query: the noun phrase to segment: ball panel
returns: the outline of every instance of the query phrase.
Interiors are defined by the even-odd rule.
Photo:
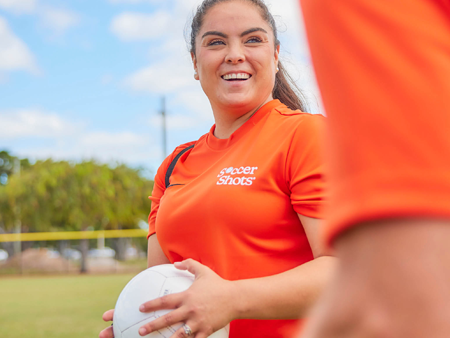
[[[166,264],[153,267],[143,271],[133,278],[125,287],[121,293],[116,303],[114,317],[114,332],[116,336],[119,332],[123,332],[128,328],[135,324],[145,321],[155,313],[140,313],[139,306],[147,301],[158,298],[166,294],[185,291],[192,283],[195,278],[191,273],[177,269],[171,264]],[[172,310],[160,310],[156,315],[161,316]]]
[[[163,275],[168,278],[171,277],[183,277],[194,278],[194,275],[187,271],[183,270],[179,270],[175,268],[173,264],[164,264],[156,266],[150,268],[144,271],[150,270],[155,271]]]
[[[120,331],[123,331],[130,327],[134,324],[145,320],[154,313],[143,313],[139,311],[139,306],[145,302],[159,297],[163,289],[163,286],[166,279],[162,274],[147,269],[131,280],[123,290],[116,304],[114,316],[114,324],[118,323]],[[151,283],[152,287],[148,287]]]
[[[182,292],[186,290],[192,285],[194,278],[187,278],[184,276],[180,277],[170,277],[165,279],[164,284],[159,297],[161,297],[165,295]]]
[[[127,329],[121,333],[121,338],[143,338],[139,335],[138,331],[141,326],[159,317],[157,316],[153,316],[142,322],[136,324]],[[178,329],[182,327],[182,324],[176,324],[171,326],[151,333],[144,338],[168,338],[172,336]]]

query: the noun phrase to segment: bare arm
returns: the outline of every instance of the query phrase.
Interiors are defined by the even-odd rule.
[[[418,338],[426,337],[441,338],[448,337],[450,329],[450,221],[431,219],[398,219],[373,221],[341,235],[336,241],[336,252],[341,262],[336,274],[314,312],[303,338],[385,337],[405,337]]]
[[[156,234],[154,234],[149,237],[148,241],[147,266],[150,267],[163,264],[170,264],[170,262],[162,250],[157,238]]]
[[[237,311],[237,318],[270,319],[295,319],[299,317],[303,317],[316,301],[330,278],[336,264],[336,259],[330,256],[326,256],[320,244],[318,236],[318,232],[321,220],[299,215],[309,241],[315,259],[296,268],[277,275],[262,278],[236,281],[235,284],[236,299],[239,299]]]

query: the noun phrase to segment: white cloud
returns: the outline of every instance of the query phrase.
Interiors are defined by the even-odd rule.
[[[197,126],[199,121],[195,117],[181,114],[177,114],[175,115],[170,115],[166,116],[166,126],[168,130],[184,130],[193,128]],[[151,126],[159,129],[162,125],[162,121],[161,116],[152,115],[149,120],[149,123]]]
[[[24,42],[17,37],[10,29],[6,20],[0,16],[0,71],[25,70],[36,74],[38,71],[34,57]]]
[[[36,0],[0,0],[0,8],[4,9],[4,10],[12,12],[16,14],[30,13],[34,11],[36,7]]]
[[[143,143],[147,142],[147,137],[133,133],[129,132],[123,132],[113,133],[102,131],[97,132],[91,132],[81,136],[80,140],[80,144],[84,146],[93,147],[97,147],[126,148],[134,146],[138,146]]]
[[[118,160],[137,163],[145,161],[149,155],[149,150],[152,148],[151,143],[151,138],[147,135],[126,131],[114,132],[98,131],[81,134],[76,142],[76,146],[72,150],[72,156],[84,158],[95,158],[95,159],[107,162]]]
[[[196,122],[207,122],[212,125],[214,123],[213,116],[209,100],[208,99],[202,90],[200,86],[196,87],[191,87],[177,93],[177,95],[174,100],[173,104],[179,105],[194,113],[196,118]]]
[[[45,151],[49,157],[64,159],[95,159],[102,162],[122,161],[128,163],[141,164],[151,158],[158,159],[159,152],[154,147],[152,140],[149,136],[128,131],[111,132],[107,131],[80,132],[70,140],[70,144],[66,142],[61,148],[55,147],[44,149],[40,149],[41,154],[45,159]]]
[[[66,30],[78,24],[80,20],[79,15],[73,11],[69,10],[41,4],[36,0],[0,0],[0,7],[6,11],[16,14],[30,14],[35,15],[39,18],[39,22],[41,26],[48,28],[56,35],[60,35],[65,34]]]
[[[102,130],[92,131],[86,131],[86,125],[78,121],[70,121],[57,114],[34,109],[21,109],[7,112],[0,110],[0,139],[3,144],[16,144],[26,140],[28,144],[25,150],[20,150],[20,146],[14,147],[21,155],[33,159],[41,159],[50,158],[62,160],[71,160],[94,159],[104,162],[119,161],[135,164],[142,164],[148,160],[156,161],[160,160],[160,151],[155,146],[149,134],[141,134],[130,131],[111,132]]]
[[[45,112],[39,110],[29,109],[18,110],[5,112],[0,112],[0,139],[14,139],[30,137],[49,138],[55,138],[66,135],[70,135],[76,130],[77,126],[60,118],[57,114]]]
[[[79,23],[80,19],[78,14],[70,10],[58,8],[48,7],[40,7],[39,12],[40,22],[42,26],[46,27],[53,31],[57,35],[62,35],[70,28],[77,25]]]
[[[196,83],[193,77],[193,68],[187,62],[171,57],[170,59],[157,63],[151,65],[132,74],[124,80],[126,85],[133,90],[154,93],[167,93],[177,91]]]
[[[171,23],[171,16],[168,12],[162,11],[151,14],[145,14],[129,12],[125,12],[113,18],[110,27],[111,31],[120,39],[124,41],[143,40],[149,40],[161,37],[166,33]]]
[[[113,140],[117,140],[124,136],[124,132],[113,133],[107,132],[93,132],[85,135],[81,134],[74,135],[70,138],[58,139],[50,145],[40,145],[33,147],[27,147],[26,150],[16,150],[20,155],[34,160],[51,158],[55,160],[69,160],[76,161],[93,159],[105,163],[109,163],[117,161],[133,165],[141,165],[152,166],[161,160],[161,151],[150,138],[142,135],[136,135],[130,134],[131,139],[139,139],[143,141],[139,143],[133,141],[130,142],[125,139],[124,145],[116,142],[110,144],[106,142],[98,143],[93,143],[88,140],[98,139],[99,134],[103,135],[102,139]]]

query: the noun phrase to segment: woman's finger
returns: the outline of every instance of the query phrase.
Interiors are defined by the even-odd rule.
[[[178,323],[184,322],[187,318],[186,312],[180,309],[177,309],[166,314],[154,320],[143,325],[139,330],[139,334],[142,336],[146,335],[150,333]]]
[[[105,312],[104,313],[102,317],[104,321],[112,321],[113,319],[114,313],[114,309],[110,309],[112,310],[109,310]]]
[[[193,324],[190,322],[188,322],[185,324],[173,334],[170,338],[195,338],[196,336],[195,332],[192,326]]]
[[[202,264],[192,259],[187,259],[181,262],[175,262],[174,265],[177,269],[184,270],[186,270],[195,275],[196,279],[198,277],[207,270],[210,268],[208,268]]]
[[[111,326],[101,331],[99,335],[99,338],[113,338],[114,336],[113,327]]]
[[[178,307],[180,303],[182,298],[181,293],[176,293],[174,294],[166,295],[162,297],[158,298],[155,299],[142,304],[138,309],[142,312],[150,312],[165,309],[174,309]]]

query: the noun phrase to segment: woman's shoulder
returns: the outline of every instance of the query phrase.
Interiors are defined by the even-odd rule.
[[[178,146],[172,151],[172,153],[167,156],[159,167],[158,172],[165,172],[169,166],[180,153],[187,150],[190,147],[194,146],[198,141],[191,141],[186,143],[185,143]]]
[[[289,108],[283,104],[280,104],[272,110],[273,116],[281,123],[288,127],[295,129],[300,128],[315,129],[323,127],[326,121],[326,117],[321,114],[314,114],[306,112],[299,110],[294,110]]]
[[[194,146],[198,141],[198,140],[194,141],[191,141],[180,145],[176,147],[172,153],[169,157],[173,158],[175,157],[181,152],[187,148]]]
[[[314,114],[306,112],[300,111],[302,110],[296,109],[294,110],[281,103],[280,104],[276,106],[273,110],[282,116],[291,117],[298,119],[312,120],[325,119],[325,116],[320,114]]]

